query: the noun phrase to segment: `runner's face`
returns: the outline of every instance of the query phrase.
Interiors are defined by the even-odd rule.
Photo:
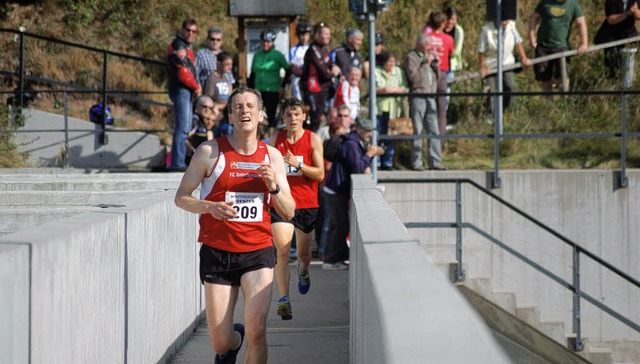
[[[283,115],[283,119],[285,123],[288,130],[291,131],[296,131],[302,129],[304,123],[306,119],[306,115],[300,107],[288,107],[285,111]]]
[[[232,101],[232,109],[229,116],[231,124],[234,125],[235,130],[247,132],[256,132],[258,125],[264,118],[262,111],[259,107],[258,96],[250,92],[246,92],[235,95]]]

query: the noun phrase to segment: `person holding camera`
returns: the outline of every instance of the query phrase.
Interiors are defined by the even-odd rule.
[[[417,37],[416,48],[409,53],[405,61],[404,67],[409,85],[410,93],[409,100],[411,117],[415,135],[421,135],[424,129],[427,135],[431,137],[428,142],[428,161],[430,169],[439,170],[446,170],[441,161],[441,149],[440,130],[438,125],[437,110],[435,95],[437,86],[439,67],[433,45],[431,36],[423,33]],[[422,138],[413,140],[411,151],[411,161],[413,170],[425,171],[422,155]]]

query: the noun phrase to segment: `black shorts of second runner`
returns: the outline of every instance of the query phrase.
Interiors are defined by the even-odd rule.
[[[553,60],[547,61],[535,64],[534,69],[535,77],[537,81],[550,81],[553,79],[561,79],[561,66],[560,59],[555,59]],[[536,58],[566,51],[569,48],[549,48],[538,46],[535,51]],[[566,58],[566,71],[568,76],[570,69],[569,65],[570,61],[570,58]]]
[[[272,223],[281,222],[288,222],[292,224],[297,228],[301,230],[305,233],[311,233],[314,229],[316,225],[318,217],[318,208],[296,209],[295,211],[294,218],[289,221],[284,220],[276,211],[274,208],[270,208],[271,220]]]
[[[276,251],[274,247],[270,247],[251,252],[243,253],[235,253],[217,249],[211,247],[203,244],[200,250],[200,264],[199,271],[202,284],[206,283],[234,286],[240,286],[240,281],[243,274],[249,272],[265,268],[274,268],[276,263]]]

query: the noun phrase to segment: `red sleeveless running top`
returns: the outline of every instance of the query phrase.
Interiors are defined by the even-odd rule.
[[[261,161],[269,160],[267,145],[263,142],[258,141],[258,147],[255,153],[251,155],[242,155],[235,151],[228,141],[227,137],[216,138],[219,151],[218,157],[211,174],[204,179],[201,185],[200,199],[211,201],[235,201],[234,208],[239,212],[236,218],[224,221],[216,219],[209,213],[200,216],[200,230],[198,241],[214,248],[237,253],[254,251],[272,246],[271,220],[269,212],[270,195],[260,175],[257,170]]]
[[[314,181],[304,175],[301,171],[297,171],[297,168],[291,166],[285,163],[287,175],[287,179],[290,186],[292,196],[296,203],[296,209],[315,208],[319,208],[318,199],[318,181]],[[284,156],[289,149],[299,162],[303,162],[306,165],[312,165],[312,154],[313,150],[311,138],[312,134],[311,130],[305,130],[303,135],[295,144],[290,144],[287,140],[287,135],[286,130],[282,130],[277,134],[275,146]]]

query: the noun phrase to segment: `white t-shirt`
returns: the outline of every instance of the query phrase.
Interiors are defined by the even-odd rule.
[[[304,66],[304,58],[305,54],[309,47],[309,44],[303,45],[304,44],[299,44],[290,48],[289,55],[289,61],[291,65]],[[302,97],[299,85],[300,77],[295,75],[291,75],[291,82],[292,96],[302,101]]]
[[[485,53],[485,65],[489,68],[497,68],[497,53],[498,31],[493,22],[488,22],[483,27],[479,36],[478,49],[478,53]],[[503,65],[515,64],[515,58],[513,53],[516,45],[522,43],[523,39],[519,33],[513,20],[509,20],[506,27],[503,30]]]

